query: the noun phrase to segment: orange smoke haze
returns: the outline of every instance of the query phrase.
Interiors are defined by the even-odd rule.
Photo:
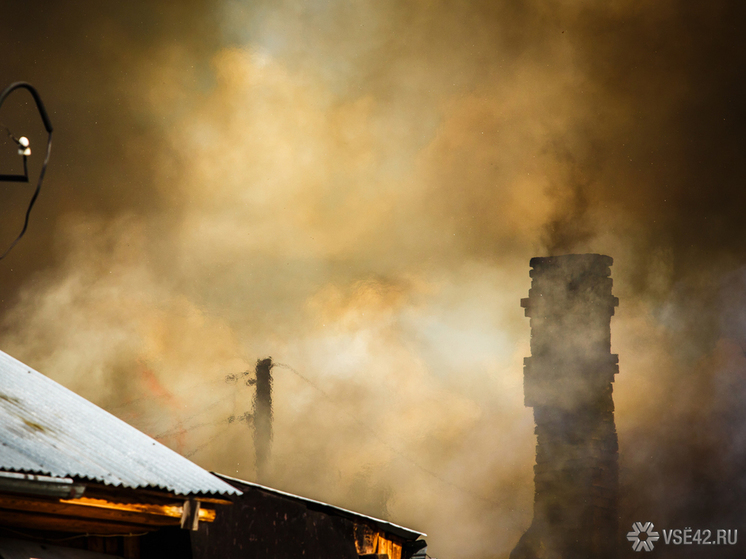
[[[522,358],[529,355],[529,327],[518,301],[528,293],[531,256],[580,252],[609,253],[619,309],[612,321],[612,352],[621,355],[615,394],[622,471],[623,527],[633,520],[737,529],[743,514],[744,352],[746,347],[744,179],[744,6],[723,0],[696,6],[665,0],[648,5],[630,1],[393,2],[192,0],[165,7],[139,1],[108,5],[87,1],[70,6],[17,3],[5,7],[0,27],[0,65],[5,81],[28,80],[41,92],[56,130],[49,172],[26,237],[0,265],[1,348],[178,450],[205,468],[248,479],[255,477],[251,429],[240,417],[251,409],[252,387],[225,378],[252,369],[258,357],[285,364],[274,369],[274,441],[270,476],[274,486],[427,531],[430,555],[455,558],[506,557],[532,517],[534,444],[532,411],[523,407]],[[2,109],[0,121],[42,153],[43,130],[26,98],[17,93]],[[4,183],[0,241],[17,233],[29,191]],[[2,172],[18,164],[12,144],[0,144]]]

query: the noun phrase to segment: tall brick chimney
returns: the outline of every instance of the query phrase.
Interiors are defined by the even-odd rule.
[[[619,301],[612,294],[611,257],[595,254],[573,254],[553,257],[534,258],[530,260],[532,284],[528,298],[520,301],[531,324],[531,357],[524,359],[524,386],[525,406],[533,408],[537,441],[534,471],[535,493],[533,522],[510,555],[511,559],[556,558],[608,559],[616,557],[618,544],[618,447],[612,395],[612,383],[618,370],[618,356],[610,354],[610,320]]]

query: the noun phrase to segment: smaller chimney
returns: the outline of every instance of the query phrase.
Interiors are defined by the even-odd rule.
[[[256,462],[257,478],[260,483],[266,482],[267,468],[271,453],[272,429],[272,381],[271,370],[273,366],[271,357],[256,362],[256,391],[254,403],[254,441],[256,456]]]

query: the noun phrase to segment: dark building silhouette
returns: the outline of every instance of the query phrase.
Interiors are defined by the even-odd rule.
[[[595,254],[576,254],[553,257],[534,258],[530,261],[532,284],[528,298],[521,301],[531,325],[531,356],[524,360],[524,384],[525,406],[533,408],[537,439],[536,454],[534,520],[511,554],[511,559],[527,559],[535,557],[605,559],[616,557],[618,546],[618,449],[611,385],[618,370],[618,356],[610,353],[610,320],[619,301],[612,294],[612,280],[609,276],[613,258]]]
[[[215,474],[221,479],[232,485],[241,493],[225,511],[208,527],[202,522],[196,532],[192,532],[192,559],[266,559],[289,558],[326,559],[425,559],[427,544],[422,533],[382,520],[243,480]]]

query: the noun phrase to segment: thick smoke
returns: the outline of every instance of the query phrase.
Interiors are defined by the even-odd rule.
[[[50,169],[27,235],[1,266],[2,348],[209,468],[251,479],[255,475],[250,427],[242,418],[253,398],[250,386],[225,381],[267,356],[292,368],[274,368],[274,439],[271,480],[278,487],[391,519],[429,533],[430,553],[445,557],[506,557],[532,516],[533,421],[522,400],[522,358],[528,355],[529,327],[518,302],[529,290],[528,260],[537,255],[592,251],[614,256],[614,293],[622,301],[612,324],[612,351],[621,355],[615,390],[622,470],[623,524],[648,519],[664,525],[736,528],[743,515],[744,351],[746,347],[744,178],[744,6],[734,2],[467,2],[255,2],[194,0],[163,8],[147,3],[48,5],[6,2],[0,24],[0,65],[5,81],[28,80],[40,90],[56,129]],[[3,106],[0,123],[31,138],[37,159],[44,131],[23,93]],[[13,240],[30,190],[3,183],[1,239]],[[20,163],[6,141],[0,173]]]

